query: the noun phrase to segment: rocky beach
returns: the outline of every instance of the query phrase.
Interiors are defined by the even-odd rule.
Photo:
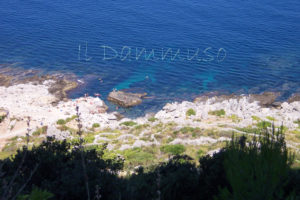
[[[174,124],[173,129],[178,130],[185,127],[232,132],[245,133],[252,134],[242,129],[253,127],[261,122],[272,123],[276,128],[282,125],[291,131],[298,131],[300,115],[300,102],[298,96],[295,95],[285,102],[275,102],[279,94],[270,92],[252,95],[222,95],[216,96],[212,93],[200,96],[192,102],[185,101],[168,103],[158,113],[147,114],[143,117],[132,119],[127,118],[116,112],[110,112],[102,99],[88,96],[75,99],[68,99],[66,92],[75,88],[79,83],[75,81],[68,81],[67,79],[50,76],[37,77],[10,84],[10,77],[2,75],[1,80],[2,85],[0,88],[0,112],[1,116],[0,131],[1,148],[3,148],[9,139],[15,137],[25,137],[28,128],[26,123],[30,118],[30,134],[31,134],[43,127],[47,127],[45,135],[50,136],[54,136],[59,139],[67,139],[73,137],[71,132],[66,129],[62,130],[58,120],[66,120],[65,126],[74,130],[77,128],[76,115],[76,107],[78,106],[84,131],[89,131],[94,128],[97,123],[97,130],[123,130],[125,129],[125,133],[118,136],[118,140],[125,142],[118,149],[123,150],[129,148],[153,145],[159,145],[161,142],[154,138],[161,133],[150,133],[151,136],[149,141],[142,140],[145,134],[150,131],[154,127],[160,124]],[[170,144],[178,144],[197,145],[213,143],[229,140],[231,136],[215,138],[205,136],[200,134],[198,138],[192,138],[178,137],[171,141]],[[117,91],[113,91],[109,98],[116,97],[118,101],[112,100],[114,102],[127,107],[132,99],[134,105],[142,102],[141,98],[147,94],[135,94],[129,93],[126,97],[126,93]],[[137,135],[133,135],[130,131],[126,131],[128,127],[127,123],[137,125],[147,125],[143,131]],[[95,136],[92,142],[97,144],[100,141],[109,141],[111,140],[103,137],[103,136],[111,133],[105,132]],[[291,141],[290,146],[296,149],[299,147],[299,143]],[[126,144],[127,138],[134,138],[133,144]],[[110,145],[112,149],[114,145]]]

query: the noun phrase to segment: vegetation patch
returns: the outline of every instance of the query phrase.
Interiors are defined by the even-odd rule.
[[[297,120],[293,122],[298,125],[298,128],[300,128],[300,119]]]
[[[249,126],[245,127],[236,127],[237,130],[247,133],[256,133],[260,131],[261,130],[255,127]]]
[[[68,118],[65,120],[66,122],[67,123],[77,118],[76,114],[75,116],[74,114],[73,116]]]
[[[209,113],[208,114],[217,116],[221,117],[219,116],[224,116],[226,114],[224,109],[220,109],[222,110],[209,111]]]
[[[258,122],[256,125],[257,127],[261,129],[265,129],[272,126],[272,123],[268,121],[260,121],[262,122]]]
[[[257,122],[262,121],[259,117],[255,116],[252,116],[252,120],[257,121]]]
[[[276,121],[276,119],[274,117],[268,116],[265,118],[271,121]]]
[[[196,115],[196,111],[195,110],[190,108],[190,110],[189,108],[186,112],[186,116],[189,116],[187,117],[194,115]]]
[[[128,149],[124,151],[123,150],[123,155],[125,159],[128,163],[130,165],[135,165],[133,166],[144,164],[146,164],[150,162],[154,159],[154,155],[150,153],[144,151],[140,148],[136,148],[132,149]]]
[[[200,133],[201,133],[201,129],[197,127],[196,128],[190,127],[184,127],[179,130],[180,133],[181,132],[183,134],[190,134],[194,136],[195,136]],[[178,131],[173,132],[176,134],[178,133]]]
[[[59,125],[65,125],[66,123],[66,121],[62,119],[59,119],[56,123]]]
[[[39,128],[31,134],[34,136],[38,136],[42,134],[46,134],[47,132],[48,127],[46,126],[42,126],[44,127]]]
[[[126,121],[120,124],[122,125],[129,126],[133,126],[137,125],[137,123],[133,121]]]
[[[98,123],[94,123],[92,126],[92,128],[99,128],[100,126],[100,124]]]
[[[4,122],[5,116],[0,116],[0,124],[3,120]]]
[[[150,117],[148,120],[148,121],[153,122],[157,121],[158,119],[154,117]]]
[[[184,145],[180,144],[176,144],[174,145],[165,145],[160,148],[161,151],[168,154],[175,155],[180,155],[185,152],[186,149]]]
[[[232,122],[236,123],[241,121],[241,120],[237,115],[233,114],[230,116],[230,118],[232,121]]]

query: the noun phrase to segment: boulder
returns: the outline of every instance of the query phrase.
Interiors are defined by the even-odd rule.
[[[254,94],[250,95],[250,100],[249,98],[250,103],[254,101],[258,101],[261,106],[268,107],[272,106],[272,105],[276,100],[279,97],[280,93],[276,92],[265,92],[261,94]]]
[[[130,107],[141,104],[142,102],[142,98],[146,96],[148,94],[144,93],[129,93],[121,91],[113,91],[111,92],[110,92],[107,99],[112,102],[117,104],[123,107]]]
[[[288,99],[288,103],[292,103],[298,101],[300,101],[300,94],[295,94],[293,95]]]

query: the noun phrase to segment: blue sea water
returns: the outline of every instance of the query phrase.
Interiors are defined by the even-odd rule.
[[[13,63],[16,67],[41,70],[45,73],[59,72],[64,73],[73,73],[86,82],[83,86],[71,93],[70,97],[77,97],[87,93],[92,94],[96,92],[101,94],[104,99],[113,88],[146,92],[153,98],[145,100],[143,104],[127,110],[121,110],[129,115],[141,115],[147,112],[153,112],[159,109],[167,102],[174,101],[191,100],[197,95],[211,91],[218,91],[230,93],[256,93],[268,90],[280,91],[286,97],[300,90],[300,0],[277,1],[271,0],[254,0],[250,1],[224,0],[197,1],[193,0],[173,0],[167,1],[155,0],[149,1],[133,0],[129,1],[121,0],[108,1],[72,0],[65,1],[55,0],[11,0],[9,1],[0,1],[0,64]],[[112,110],[113,105],[109,104]]]

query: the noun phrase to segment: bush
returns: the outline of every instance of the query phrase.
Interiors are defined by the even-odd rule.
[[[137,125],[137,123],[133,121],[127,121],[120,124],[122,125],[129,126],[133,126]]]
[[[257,127],[261,129],[265,129],[272,126],[272,123],[267,121],[260,121],[262,122],[258,122],[256,125]]]
[[[256,116],[252,116],[252,120],[257,121],[258,122],[262,120],[260,118]]]
[[[94,199],[94,190],[97,184],[101,189],[101,194],[104,199],[118,199],[118,193],[115,192],[119,190],[120,184],[116,175],[118,171],[123,168],[123,161],[119,159],[109,160],[103,160],[103,148],[101,151],[91,150],[80,151],[78,148],[72,148],[71,144],[64,141],[55,141],[54,138],[48,138],[39,146],[34,146],[31,150],[23,149],[18,151],[16,155],[10,159],[2,160],[0,164],[3,164],[2,171],[5,175],[5,177],[1,177],[1,180],[10,180],[13,176],[19,165],[23,162],[21,170],[14,182],[14,188],[11,192],[13,195],[21,187],[28,178],[34,166],[38,165],[37,169],[30,180],[30,184],[25,187],[21,195],[31,194],[33,184],[34,185],[42,190],[48,191],[54,194],[55,198],[53,199],[86,199],[86,193],[83,169],[82,166],[82,157],[86,165],[86,173],[88,177],[91,199]],[[0,186],[0,195],[3,191],[3,187]],[[24,162],[22,161],[25,155]]]
[[[0,116],[0,124],[5,118],[5,116]]]
[[[154,158],[153,154],[151,154],[142,150],[141,148],[136,148],[132,149],[128,149],[123,152],[126,162],[127,160],[132,166],[132,164],[136,166],[136,165],[140,165],[145,164],[148,162],[152,161]]]
[[[173,155],[179,155],[185,152],[186,149],[184,145],[178,144],[174,144],[176,145],[165,145],[160,148],[162,152],[167,153]]]
[[[31,134],[34,136],[38,136],[42,134],[46,134],[47,132],[48,127],[46,126],[42,126],[44,127],[39,128]]]
[[[284,141],[284,138],[281,132],[271,134],[265,131],[261,137],[253,139],[246,145],[247,139],[246,137],[237,138],[233,137],[231,142],[227,145],[224,160],[224,167],[226,175],[226,178],[230,186],[222,189],[217,199],[229,199],[236,200],[243,199],[247,200],[254,199],[266,199],[270,200],[275,199],[287,199],[283,197],[290,194],[284,194],[284,190],[289,179],[288,176],[293,157],[289,154]]]
[[[153,122],[157,121],[158,119],[154,117],[152,117],[148,119],[148,121]]]
[[[192,109],[188,109],[186,112],[186,116],[189,116],[196,115],[196,111]]]
[[[92,126],[92,128],[99,128],[100,126],[100,124],[98,123],[94,123]]]
[[[68,118],[65,120],[66,122],[67,123],[73,120],[74,119],[78,118],[76,117],[78,116],[74,115],[73,116]]]
[[[234,114],[233,113],[230,117],[230,118],[232,121],[233,122],[238,123],[236,122],[240,122],[241,119],[236,115]]]
[[[93,143],[95,139],[94,135],[86,135],[84,138],[84,143],[87,144]]]
[[[211,111],[207,114],[213,115],[220,116],[218,117],[225,115],[225,110],[223,109],[219,110]]]
[[[59,125],[65,125],[66,123],[66,121],[62,119],[59,119],[56,123]]]
[[[268,116],[266,118],[271,121],[275,121],[276,119],[274,117]]]
[[[45,190],[42,190],[36,187],[34,187],[30,194],[26,195],[22,195],[18,196],[17,200],[46,200],[50,199],[55,196],[51,193]]]

